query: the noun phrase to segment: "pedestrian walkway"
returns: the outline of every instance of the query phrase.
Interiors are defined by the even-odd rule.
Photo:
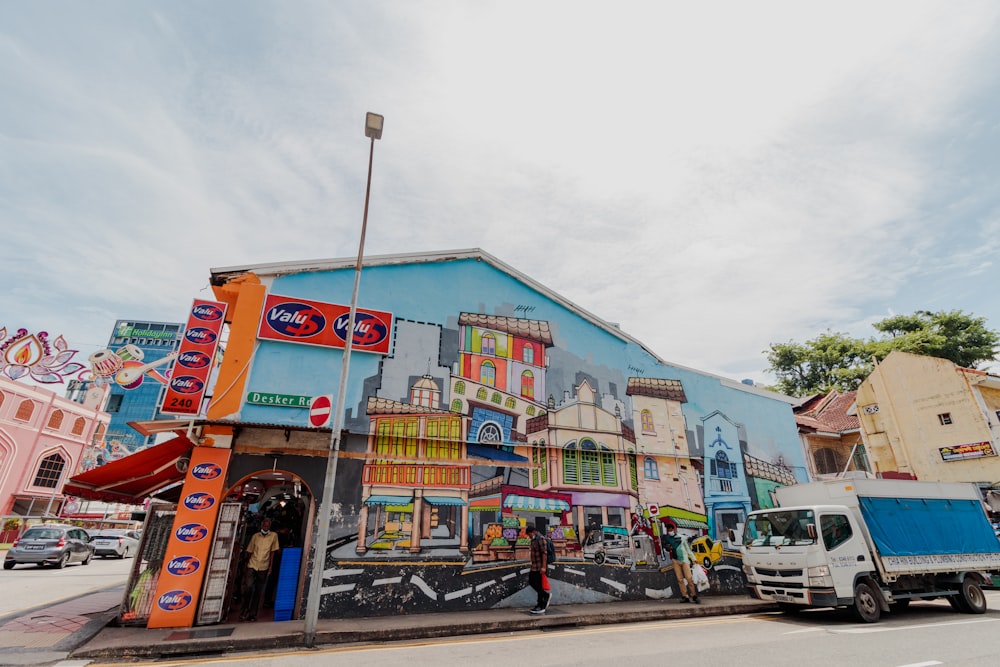
[[[0,665],[70,664],[66,658],[85,664],[87,660],[110,660],[149,659],[276,649],[291,649],[304,646],[304,621],[225,624],[183,629],[148,629],[141,627],[115,627],[108,625],[116,617],[124,588],[118,587],[23,613],[0,622]],[[776,609],[775,605],[742,596],[703,596],[701,605],[682,604],[675,600],[656,600],[551,606],[545,615],[531,616],[526,608],[509,608],[450,613],[415,614],[353,619],[319,619],[316,631],[315,646],[408,640],[467,635],[738,614],[759,613]]]

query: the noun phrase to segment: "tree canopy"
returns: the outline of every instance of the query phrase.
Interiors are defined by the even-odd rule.
[[[1000,339],[1000,334],[987,328],[985,319],[959,311],[933,312],[920,310],[910,315],[892,316],[874,323],[873,328],[882,335],[866,339],[852,338],[843,333],[828,331],[804,343],[772,343],[766,353],[770,370],[778,379],[776,390],[796,396],[827,392],[832,390],[849,391],[856,389],[873,369],[875,359],[882,360],[893,350],[949,359],[960,366],[974,368],[983,363],[994,360]]]

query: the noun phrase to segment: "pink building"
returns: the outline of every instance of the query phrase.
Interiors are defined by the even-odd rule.
[[[95,387],[88,391],[83,404],[74,402],[47,389],[0,377],[0,516],[30,516],[59,515],[66,497],[62,493],[65,482],[78,471],[89,444],[102,442],[111,416],[101,410],[106,399],[107,387]]]

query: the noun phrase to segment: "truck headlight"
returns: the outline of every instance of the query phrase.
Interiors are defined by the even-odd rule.
[[[808,585],[811,587],[828,587],[833,586],[833,583],[829,568],[826,564],[821,566],[811,567],[807,569]]]

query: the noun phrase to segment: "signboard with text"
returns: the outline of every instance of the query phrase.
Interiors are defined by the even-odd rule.
[[[338,348],[345,348],[350,308],[347,306],[273,294],[269,294],[266,298],[257,335],[260,339]],[[389,352],[393,314],[388,312],[357,308],[352,343],[352,350],[385,354]]]
[[[996,456],[996,452],[994,451],[990,442],[986,441],[984,442],[948,447],[938,448],[943,461],[954,461]]]
[[[225,319],[226,303],[195,299],[193,303],[160,411],[165,414],[198,415],[203,401]]]
[[[308,408],[312,400],[312,396],[295,395],[252,391],[247,393],[246,402],[250,404],[281,407]]]

